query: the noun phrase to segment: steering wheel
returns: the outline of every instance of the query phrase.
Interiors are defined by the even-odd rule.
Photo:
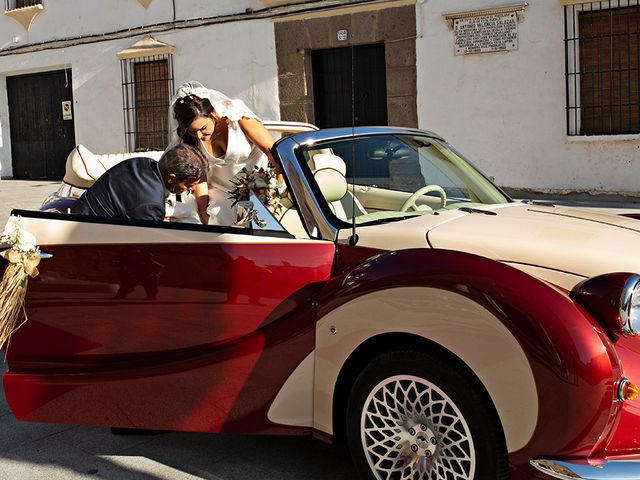
[[[447,197],[446,198],[446,193],[443,188],[437,185],[427,185],[416,190],[403,204],[400,210],[401,212],[405,212],[411,208],[414,210],[420,210],[416,203],[415,203],[419,197],[427,193],[432,192],[437,192],[440,196],[440,204],[439,208],[441,208],[445,205]]]

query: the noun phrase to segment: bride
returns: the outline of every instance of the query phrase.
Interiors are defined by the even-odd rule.
[[[234,225],[235,215],[231,208],[232,202],[229,198],[229,192],[235,188],[231,181],[244,167],[251,171],[255,166],[265,168],[270,164],[276,166],[270,150],[275,140],[267,130],[257,116],[239,99],[231,99],[220,92],[206,88],[201,83],[191,81],[180,86],[172,102],[172,113],[178,124],[176,130],[179,138],[185,143],[195,146],[200,149],[208,160],[208,167],[207,183],[201,183],[194,190],[199,217],[203,224],[226,225]]]

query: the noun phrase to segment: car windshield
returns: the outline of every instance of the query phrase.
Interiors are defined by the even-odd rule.
[[[510,200],[475,168],[445,142],[426,135],[373,135],[345,139],[307,146],[302,151],[302,156],[315,180],[332,214],[340,220],[350,222],[355,215],[355,223],[362,224],[401,220],[409,217],[464,207],[478,207],[489,204],[506,203]]]

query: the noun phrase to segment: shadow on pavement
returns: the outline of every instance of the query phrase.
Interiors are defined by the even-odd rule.
[[[102,478],[125,480],[178,479],[218,479],[222,480],[241,479],[354,479],[356,475],[346,449],[326,445],[307,437],[276,437],[174,432],[151,435],[113,435],[108,428],[100,428],[17,422],[8,408],[2,387],[0,398],[0,480],[27,479],[44,480]],[[0,364],[0,374],[5,373],[6,367],[3,359]]]

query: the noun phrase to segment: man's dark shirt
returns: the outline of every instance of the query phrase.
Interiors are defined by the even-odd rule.
[[[71,213],[107,217],[163,221],[165,214],[165,208],[166,188],[158,167],[158,162],[152,159],[144,157],[136,157],[124,161],[107,170],[80,198],[71,209]]]

